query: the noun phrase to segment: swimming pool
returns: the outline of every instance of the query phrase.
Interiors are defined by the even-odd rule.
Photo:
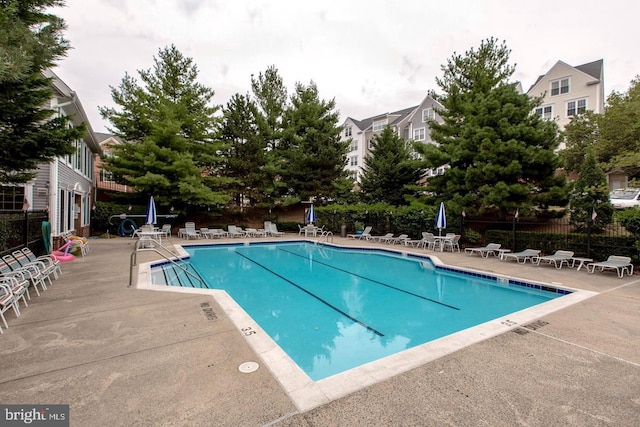
[[[506,279],[500,276],[464,271],[435,264],[427,257],[382,250],[343,248],[330,245],[298,242],[185,246],[191,264],[210,288],[224,290],[286,353],[315,382],[475,326],[566,295],[572,291],[538,284]]]

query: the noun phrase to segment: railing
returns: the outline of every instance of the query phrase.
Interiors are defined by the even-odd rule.
[[[182,266],[173,259],[176,255],[164,246],[158,241],[149,237],[148,239],[143,239],[138,241],[135,248],[130,257],[130,271],[128,287],[132,287],[133,268],[136,264],[137,258],[137,253],[143,251],[152,251],[156,253],[176,267],[183,271],[187,275],[191,276],[202,285],[205,285],[203,279]],[[149,247],[140,245],[141,242],[146,244],[149,243],[155,245]],[[167,253],[163,253],[157,249],[161,248]]]

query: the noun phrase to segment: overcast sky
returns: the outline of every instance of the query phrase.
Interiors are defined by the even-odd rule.
[[[138,71],[151,68],[159,50],[174,43],[184,56],[192,58],[199,70],[199,82],[215,90],[214,104],[224,105],[234,93],[249,93],[251,75],[263,72],[272,64],[277,68],[290,92],[296,82],[307,84],[313,79],[325,101],[334,98],[342,120],[349,116],[359,119],[420,104],[429,90],[438,90],[434,78],[442,76],[441,67],[455,52],[460,53],[479,46],[482,40],[492,37],[504,40],[511,51],[511,64],[517,65],[513,79],[521,82],[525,91],[559,60],[574,66],[604,58],[605,93],[626,91],[632,79],[640,73],[639,23],[640,3],[635,0],[549,0],[527,1],[499,0],[447,0],[441,1],[411,0],[325,0],[319,1],[285,0],[66,0],[66,7],[52,9],[53,13],[65,19],[68,27],[66,35],[73,48],[54,70],[79,96],[95,132],[106,132],[109,125],[99,115],[98,106],[113,106],[109,86],[118,86],[126,72],[137,77]]]

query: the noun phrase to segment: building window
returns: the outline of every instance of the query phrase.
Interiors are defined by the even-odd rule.
[[[347,126],[346,128],[345,126],[345,137],[351,137],[352,135],[352,128],[351,126]]]
[[[358,166],[358,156],[351,156],[350,159],[350,166]]]
[[[113,173],[109,171],[103,170],[101,170],[101,181],[104,182],[114,182],[113,175]]]
[[[585,99],[578,99],[580,100],[576,100],[567,102],[567,117],[569,117],[573,116],[577,114],[584,114],[586,111],[587,104],[587,100]]]
[[[385,119],[381,120],[375,121],[373,123],[373,131],[378,131],[383,130],[387,123],[387,120]]]
[[[423,123],[428,121],[429,120],[435,120],[435,112],[433,108],[427,108],[422,110],[422,121]]]
[[[419,129],[414,129],[413,134],[413,139],[416,141],[424,141],[425,139],[425,128],[417,128]]]
[[[551,120],[552,118],[552,106],[542,106],[535,109],[535,113],[543,119],[547,120]]]
[[[25,198],[24,193],[24,187],[4,186],[0,186],[0,211],[17,211],[22,210]]]
[[[551,82],[551,95],[554,96],[556,95],[569,93],[570,88],[569,87],[569,78],[566,78],[557,80]]]
[[[358,141],[356,140],[352,140],[350,146],[350,151],[357,151],[358,149]]]

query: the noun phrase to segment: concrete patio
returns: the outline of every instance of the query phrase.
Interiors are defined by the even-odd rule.
[[[640,275],[618,279],[614,272],[590,274],[573,269],[526,265],[456,253],[435,253],[444,263],[597,292],[596,296],[398,375],[302,413],[212,296],[128,288],[129,262],[136,241],[129,238],[91,239],[91,254],[63,265],[64,275],[39,297],[34,295],[20,318],[5,312],[10,327],[0,337],[0,402],[4,404],[69,404],[71,426],[400,426],[446,425],[451,426],[551,426],[637,426],[640,420]],[[259,362],[259,370],[242,374],[237,368],[246,361]],[[138,264],[158,258],[153,252],[138,253]],[[368,243],[335,237],[335,244],[362,245]],[[174,237],[169,243],[187,243]]]

